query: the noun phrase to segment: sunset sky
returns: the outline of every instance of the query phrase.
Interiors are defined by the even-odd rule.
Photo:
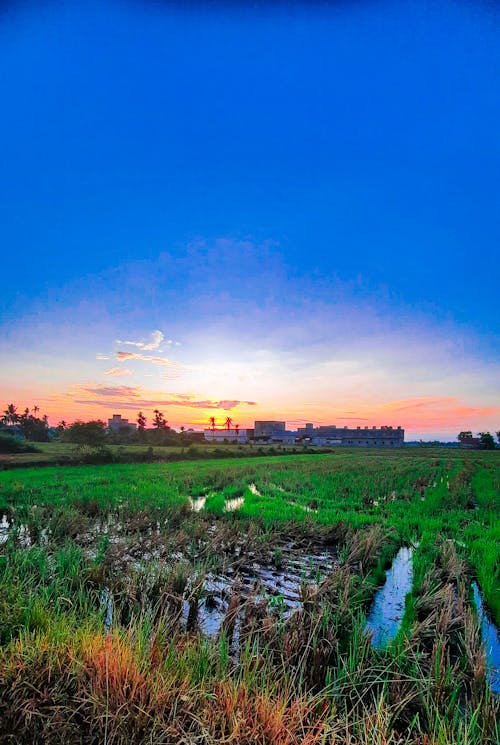
[[[0,230],[2,288],[0,294],[0,405],[39,406],[54,425],[60,420],[106,418],[117,412],[132,419],[159,407],[172,426],[206,426],[210,416],[252,426],[254,419],[285,418],[291,428],[306,422],[343,425],[402,425],[408,439],[454,439],[461,429],[500,430],[499,189],[500,157],[499,4],[485,1],[400,2],[169,2],[140,0],[34,1],[3,2],[0,8]]]

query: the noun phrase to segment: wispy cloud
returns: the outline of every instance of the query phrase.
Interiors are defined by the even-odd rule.
[[[151,333],[149,341],[138,341],[116,340],[117,345],[124,345],[133,346],[147,351],[151,351],[159,348],[165,337],[164,336],[163,332],[159,330],[156,330]]]
[[[149,340],[136,341],[128,340],[116,340],[116,345],[132,346],[145,351],[151,351],[159,349],[162,344],[166,346],[181,346],[181,343],[172,339],[166,339],[164,333],[159,330],[155,330],[150,335]]]
[[[108,360],[111,358],[107,355],[103,355],[105,354],[98,353],[96,356],[96,360]]]
[[[81,390],[96,395],[107,397],[136,397],[140,395],[139,393],[140,389],[136,387],[126,386],[111,386],[91,387],[77,386]]]
[[[127,352],[119,351],[116,355],[116,359],[121,362],[128,360],[139,360],[153,363],[154,364],[166,366],[170,366],[174,364],[171,360],[167,358],[148,355],[145,355],[141,353],[131,352]]]
[[[105,371],[104,374],[108,376],[114,376],[118,377],[127,376],[131,374],[131,371],[125,368],[121,368],[115,367]]]
[[[195,399],[192,394],[176,394],[168,398],[159,395],[155,397],[152,391],[146,391],[139,387],[127,386],[75,386],[76,393],[71,395],[72,402],[86,405],[111,406],[136,410],[151,407],[179,407],[196,410],[220,410],[229,411],[241,406],[253,407],[258,405],[255,401],[234,399]]]
[[[189,371],[188,367],[180,363],[169,358],[144,354],[141,352],[128,352],[120,351],[116,353],[116,360],[119,362],[132,361],[136,360],[165,368],[168,372],[161,376],[165,379],[175,379],[181,376],[181,374]]]

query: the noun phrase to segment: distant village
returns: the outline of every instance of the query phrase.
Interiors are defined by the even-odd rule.
[[[402,447],[404,443],[404,430],[401,426],[359,427],[353,428],[331,425],[315,427],[313,423],[306,423],[304,427],[300,427],[295,430],[287,429],[285,421],[269,420],[256,420],[253,428],[241,428],[228,416],[223,427],[217,425],[213,416],[210,420],[210,426],[199,432],[191,429],[183,430],[187,434],[198,435],[199,439],[212,443],[245,443],[293,445],[302,444],[317,446],[380,447]],[[137,425],[124,418],[119,414],[114,414],[108,421],[108,429],[115,434],[136,431]]]
[[[183,447],[203,443],[212,444],[302,446],[368,448],[396,448],[417,446],[424,447],[440,446],[467,449],[495,449],[500,446],[500,432],[480,432],[474,435],[472,431],[461,431],[453,441],[442,442],[437,440],[405,440],[405,431],[400,425],[362,426],[351,427],[332,425],[317,425],[310,422],[294,429],[288,428],[285,420],[256,420],[252,427],[241,428],[228,414],[223,420],[211,415],[204,429],[187,428],[183,426],[176,428],[171,427],[161,411],[155,408],[149,428],[145,414],[140,410],[134,422],[118,413],[113,414],[107,421],[97,419],[85,422],[78,420],[70,424],[63,420],[54,427],[49,424],[47,415],[39,415],[39,406],[26,407],[21,411],[12,403],[7,405],[0,420],[0,452],[14,452],[18,446],[12,443],[12,437],[25,441],[40,442],[55,441],[101,447],[106,444],[141,444],[151,446],[178,446]]]

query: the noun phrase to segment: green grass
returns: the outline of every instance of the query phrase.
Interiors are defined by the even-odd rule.
[[[153,461],[202,460],[208,458],[227,458],[258,457],[267,453],[275,455],[305,453],[314,453],[313,449],[301,445],[293,446],[241,444],[213,444],[201,442],[184,446],[154,446],[142,444],[106,444],[106,448],[112,453],[117,462],[134,462]],[[58,465],[76,465],[81,462],[84,454],[81,447],[74,444],[54,441],[47,443],[26,443],[27,447],[32,447],[34,452],[27,452],[0,454],[0,467],[7,468]],[[321,448],[320,452],[332,451],[332,448]]]

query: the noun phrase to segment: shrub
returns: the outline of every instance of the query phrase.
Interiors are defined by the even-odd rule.
[[[37,448],[28,444],[9,434],[0,433],[0,453],[4,454],[21,453],[36,453],[41,451]]]
[[[115,462],[116,459],[113,452],[110,448],[103,445],[94,447],[89,445],[80,445],[75,450],[75,454],[80,463],[98,465],[96,464],[110,463]]]

